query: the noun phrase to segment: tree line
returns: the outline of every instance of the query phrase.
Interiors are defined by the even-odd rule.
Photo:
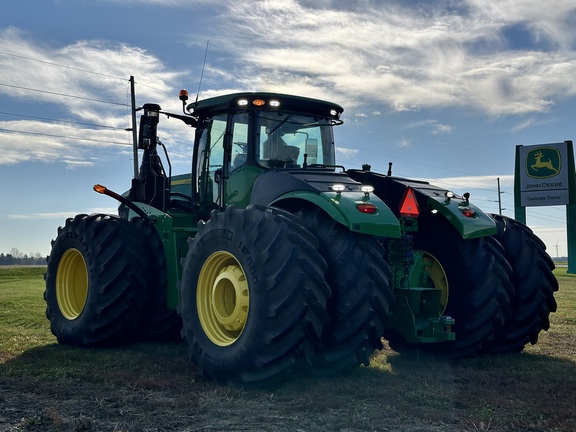
[[[12,248],[9,254],[0,253],[0,265],[46,265],[46,257],[38,253],[23,254],[16,248]]]

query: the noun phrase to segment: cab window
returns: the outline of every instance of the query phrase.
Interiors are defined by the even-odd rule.
[[[306,164],[324,164],[329,165],[334,164],[332,130],[330,121],[325,119],[319,119],[309,116],[284,113],[276,113],[269,112],[258,114],[256,125],[256,140],[259,145],[259,163],[263,166],[272,168],[277,167],[302,167],[306,156]]]

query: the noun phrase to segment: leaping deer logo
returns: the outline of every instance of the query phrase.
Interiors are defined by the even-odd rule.
[[[531,165],[531,168],[536,171],[540,168],[546,168],[552,171],[556,174],[560,173],[559,172],[559,169],[555,168],[553,164],[551,158],[546,161],[542,161],[543,155],[542,151],[537,151],[534,155],[535,163]]]
[[[528,152],[526,160],[526,165],[527,173],[529,177],[541,179],[553,177],[560,174],[561,158],[560,152],[555,148],[545,147],[541,147]]]

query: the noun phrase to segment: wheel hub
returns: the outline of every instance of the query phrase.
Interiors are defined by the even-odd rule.
[[[56,297],[59,309],[62,314],[66,319],[71,320],[78,318],[84,309],[87,300],[88,292],[88,270],[84,258],[80,252],[76,249],[71,248],[64,253],[59,261],[56,278]]]
[[[249,308],[249,285],[241,265],[233,255],[224,251],[214,252],[205,262],[199,274],[196,294],[198,318],[206,336],[215,344],[221,346],[230,346],[239,338],[247,323]]]
[[[248,306],[248,288],[246,279],[242,271],[238,266],[230,265],[222,270],[216,279],[212,291],[212,310],[217,320],[225,329],[233,331],[239,331],[244,327],[247,316]]]

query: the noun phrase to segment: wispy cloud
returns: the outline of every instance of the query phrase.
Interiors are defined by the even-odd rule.
[[[341,2],[325,1],[320,3],[321,14],[316,3],[295,0],[258,2],[239,0],[227,3],[229,16],[234,16],[234,25],[227,19],[218,30],[221,36],[215,36],[215,46],[225,49],[227,40],[235,40],[234,50],[227,53],[236,57],[236,77],[248,88],[272,88],[322,97],[329,93],[350,107],[360,99],[382,102],[399,111],[418,109],[422,107],[464,107],[497,116],[547,111],[559,99],[576,94],[576,83],[572,78],[576,72],[576,56],[574,35],[570,19],[576,12],[573,2],[560,0],[546,3],[531,0],[524,2],[509,0],[497,3],[474,0],[463,1],[455,14],[448,2],[420,3],[414,7],[391,3],[384,7],[379,2],[362,2],[362,7],[351,2],[346,9]],[[531,39],[521,49],[514,46],[509,30],[520,25],[524,30],[523,37]]]
[[[79,41],[70,45],[58,47],[47,47],[27,38],[21,31],[13,28],[0,30],[0,47],[8,47],[0,49],[0,94],[15,101],[33,101],[37,116],[52,117],[50,121],[32,118],[34,113],[14,111],[0,116],[0,151],[3,156],[0,160],[0,164],[12,164],[27,161],[62,162],[71,168],[92,165],[89,155],[97,152],[104,160],[125,152],[131,145],[132,134],[125,130],[130,127],[130,103],[129,76],[137,72],[136,83],[137,99],[145,101],[151,100],[179,110],[177,92],[171,87],[181,73],[167,70],[160,60],[140,48],[98,41]],[[167,122],[162,131],[162,138],[167,140],[182,141],[191,137],[191,133],[178,122]],[[58,114],[63,121],[56,119],[54,112]],[[41,105],[45,110],[38,110]]]
[[[412,144],[411,140],[408,139],[404,137],[397,141],[396,146],[400,148],[405,148],[411,146]]]
[[[479,0],[424,2],[391,1],[384,6],[378,1],[306,0],[225,0],[218,3],[218,14],[210,17],[211,26],[201,38],[210,38],[210,50],[201,97],[208,97],[236,90],[266,90],[291,93],[333,100],[345,106],[348,114],[358,117],[380,115],[381,110],[416,111],[426,108],[450,108],[473,111],[487,116],[528,115],[548,111],[558,102],[576,95],[576,41],[572,23],[576,10],[573,0],[536,1],[504,0],[495,3]],[[81,40],[61,46],[35,40],[15,27],[0,30],[0,52],[0,69],[0,94],[15,101],[33,101],[76,121],[108,126],[119,130],[104,130],[82,125],[60,124],[23,119],[16,121],[0,118],[1,165],[29,160],[63,161],[67,155],[70,167],[91,163],[86,156],[95,148],[112,155],[126,150],[118,142],[130,145],[130,134],[122,130],[129,127],[129,98],[128,77],[135,74],[137,83],[137,101],[155,101],[167,110],[180,110],[173,85],[185,80],[186,71],[170,70],[161,58],[137,46],[103,40]],[[190,142],[193,131],[172,120],[162,124],[162,139],[176,143]],[[434,135],[454,133],[453,126],[433,119],[427,126]],[[190,9],[190,2],[183,0],[146,0],[151,5]],[[78,138],[97,137],[110,144],[83,141]],[[530,126],[530,121],[519,118],[517,130]],[[200,38],[195,34],[188,43],[198,48]],[[21,132],[44,133],[41,138]],[[400,140],[396,145],[407,146],[410,141]],[[201,1],[209,13],[209,1]],[[105,4],[118,0],[99,0]],[[30,88],[43,90],[31,93]]]
[[[359,152],[359,150],[358,149],[354,149],[343,147],[339,147],[335,149],[338,156],[344,157],[357,155]]]

